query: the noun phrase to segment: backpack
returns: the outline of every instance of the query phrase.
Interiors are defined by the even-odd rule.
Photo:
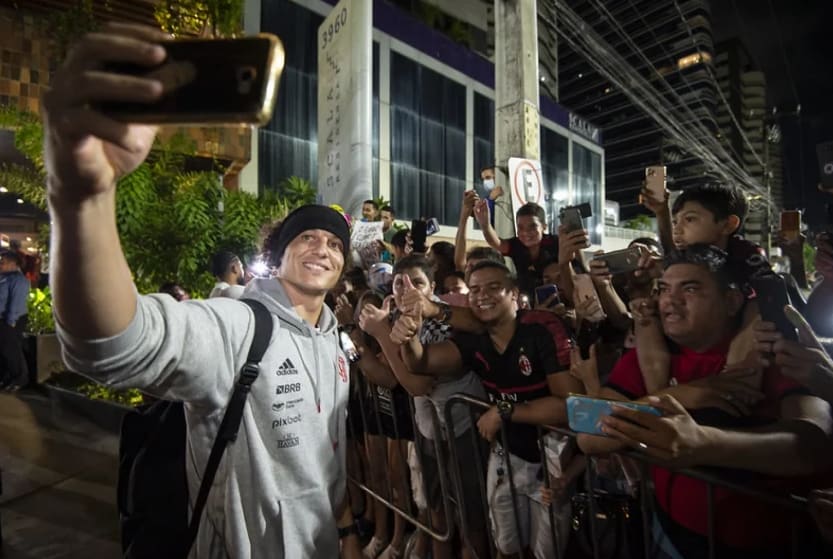
[[[161,400],[128,413],[122,421],[119,455],[120,460],[117,489],[117,501],[121,524],[122,551],[127,559],[186,559],[198,532],[201,515],[222,456],[228,443],[236,439],[245,403],[252,384],[258,376],[258,365],[270,342],[273,323],[269,311],[258,301],[240,299],[250,306],[255,315],[255,331],[246,361],[236,382],[209,456],[190,521],[188,516],[189,504],[185,453],[187,432],[183,403]]]

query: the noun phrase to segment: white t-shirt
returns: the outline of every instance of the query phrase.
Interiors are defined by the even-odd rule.
[[[226,282],[217,282],[209,295],[209,298],[224,297],[235,299],[239,299],[243,294],[246,286],[240,285],[232,285]]]

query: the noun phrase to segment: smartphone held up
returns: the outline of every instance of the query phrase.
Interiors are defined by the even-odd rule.
[[[219,124],[264,125],[270,120],[285,59],[283,45],[275,35],[260,34],[255,36],[231,39],[188,39],[165,41],[161,43],[166,53],[166,59],[156,67],[149,67],[132,64],[110,64],[105,68],[108,72],[158,80],[163,84],[163,96],[154,103],[120,102],[100,102],[95,108],[112,118],[125,122],[156,124]]]

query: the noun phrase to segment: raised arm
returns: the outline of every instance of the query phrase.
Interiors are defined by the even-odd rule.
[[[365,305],[361,312],[359,319],[360,328],[375,338],[379,344],[396,381],[404,387],[407,392],[413,396],[422,396],[431,391],[434,382],[431,377],[413,374],[403,362],[399,352],[399,347],[391,341],[390,336],[391,328],[387,319],[390,312],[390,298],[384,301],[382,309],[371,304]]]
[[[499,251],[503,254],[507,252],[508,244],[500,239],[490,221],[490,213],[487,199],[480,199],[474,205],[474,211],[475,217],[482,229],[485,241],[493,248]]]
[[[473,210],[477,195],[474,190],[464,192],[455,240],[454,264],[456,270],[461,272],[465,271],[466,263],[467,243],[467,239],[466,235],[467,231],[468,220],[473,214]]]
[[[45,160],[47,172],[47,193],[52,220],[51,259],[51,283],[56,317],[68,334],[87,339],[110,337],[125,330],[136,313],[136,292],[120,243],[115,220],[115,189],[117,180],[137,167],[146,157],[154,140],[155,128],[117,122],[90,108],[96,101],[149,102],[158,99],[163,90],[159,81],[103,72],[107,63],[128,63],[151,66],[161,63],[165,56],[164,48],[154,44],[167,36],[149,28],[113,23],[102,33],[89,34],[80,40],[52,79],[51,90],[45,93],[43,107]]]

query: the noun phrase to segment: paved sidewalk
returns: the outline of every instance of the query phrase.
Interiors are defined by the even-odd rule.
[[[88,420],[53,406],[47,395],[25,391],[14,395],[0,393],[0,469],[2,473],[2,494],[0,498],[0,519],[3,541],[0,556],[4,559],[82,559],[116,558],[120,556],[115,490],[118,464],[118,437],[94,425]]]

